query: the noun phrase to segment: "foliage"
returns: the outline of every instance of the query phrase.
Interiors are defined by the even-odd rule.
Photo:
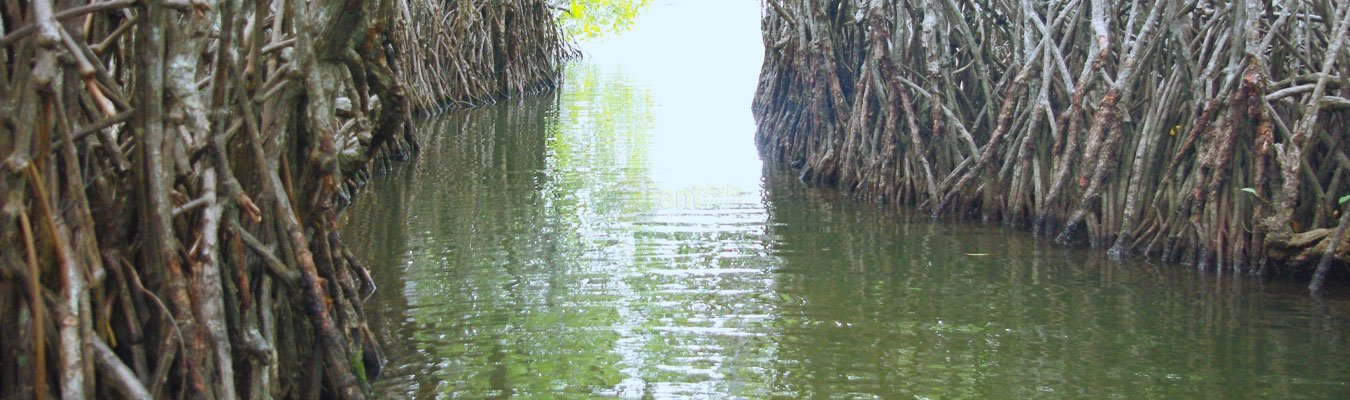
[[[601,37],[608,33],[617,33],[630,29],[641,11],[651,4],[651,0],[571,0],[570,7],[559,13],[559,22],[569,37],[581,39],[592,39]]]

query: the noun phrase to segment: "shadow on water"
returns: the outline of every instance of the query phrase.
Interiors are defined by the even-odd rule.
[[[530,98],[521,104],[451,114],[425,123],[419,129],[430,134],[419,157],[391,174],[374,179],[360,203],[347,212],[347,233],[354,252],[369,260],[379,289],[373,296],[368,316],[392,360],[377,388],[399,387],[402,393],[428,399],[449,389],[444,385],[454,383],[446,370],[454,365],[431,362],[430,356],[442,354],[449,348],[466,346],[446,339],[476,338],[473,354],[466,354],[457,364],[486,366],[479,372],[486,377],[473,389],[482,393],[510,388],[510,383],[499,368],[504,360],[502,332],[484,332],[484,337],[469,333],[480,327],[453,319],[453,315],[428,312],[439,304],[475,304],[469,299],[488,297],[494,302],[514,302],[489,286],[469,292],[460,291],[472,276],[458,266],[473,254],[465,249],[492,248],[497,240],[509,240],[511,226],[538,225],[542,215],[530,187],[539,185],[544,157],[545,137],[538,132],[557,116],[552,98]],[[483,318],[506,320],[507,306]]]

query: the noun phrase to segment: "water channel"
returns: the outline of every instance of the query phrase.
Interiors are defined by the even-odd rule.
[[[628,33],[586,45],[588,57],[570,64],[559,92],[446,115],[421,123],[424,150],[416,158],[375,180],[345,213],[345,239],[369,266],[379,287],[365,309],[390,361],[374,388],[381,398],[804,398],[1344,398],[1350,394],[1350,302],[1333,298],[1315,302],[1296,286],[1136,261],[1111,263],[1091,252],[1046,245],[1021,232],[981,224],[933,223],[929,220],[801,184],[792,176],[764,169],[753,146],[754,125],[749,110],[761,54],[757,0],[657,2]]]

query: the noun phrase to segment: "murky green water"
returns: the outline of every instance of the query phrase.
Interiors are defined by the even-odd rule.
[[[704,3],[658,4],[635,32],[593,49],[594,58],[573,64],[558,95],[533,98],[427,121],[423,153],[388,176],[377,177],[347,214],[346,240],[370,267],[379,286],[366,310],[391,362],[375,385],[382,398],[586,397],[727,398],[1343,398],[1350,395],[1350,309],[1343,300],[1312,301],[1296,287],[1141,263],[1110,263],[1083,252],[1039,244],[1021,233],[977,225],[940,225],[803,186],[790,177],[764,172],[754,150],[748,105],[758,67],[757,2],[717,3],[722,11],[710,16]],[[673,41],[659,39],[696,18],[711,29]]]

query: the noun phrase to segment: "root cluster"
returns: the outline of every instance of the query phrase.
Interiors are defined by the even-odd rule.
[[[1350,135],[1346,134],[1350,107],[1349,3],[1326,0],[1247,1],[963,0],[767,0],[763,27],[766,55],[754,108],[759,127],[756,140],[767,161],[796,169],[809,182],[837,185],[862,197],[916,207],[935,215],[980,218],[1026,227],[1064,243],[1086,242],[1119,257],[1136,253],[1213,269],[1263,273],[1269,264],[1316,272],[1312,285],[1319,288],[1329,266],[1350,262],[1350,247],[1344,231],[1350,220],[1337,199],[1350,192]]]
[[[337,233],[337,214],[367,173],[369,162],[407,155],[417,144],[409,119],[415,111],[472,105],[554,87],[562,60],[571,55],[544,0],[431,2],[420,0],[3,0],[0,7],[0,239],[0,398],[361,398],[383,364],[378,342],[366,324],[361,303],[376,287]]]

